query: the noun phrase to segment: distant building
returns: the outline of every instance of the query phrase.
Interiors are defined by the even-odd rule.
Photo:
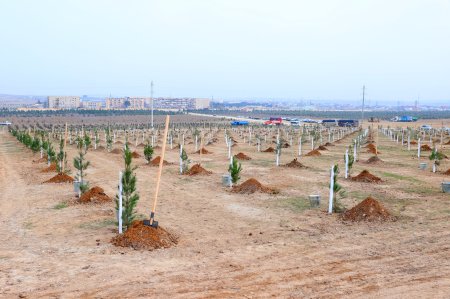
[[[76,109],[80,107],[80,97],[76,96],[48,96],[47,101],[47,107],[50,109]]]
[[[83,109],[94,110],[100,110],[102,107],[102,102],[98,101],[94,101],[84,100],[81,103],[81,105]]]
[[[106,98],[105,101],[105,108],[108,109],[145,109],[145,103],[147,99],[142,97],[123,97],[121,98]]]
[[[198,98],[154,98],[154,109],[159,109],[182,110],[189,110],[206,109],[210,108],[210,99]]]

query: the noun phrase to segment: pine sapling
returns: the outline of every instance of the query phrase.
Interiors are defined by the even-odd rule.
[[[342,204],[341,205],[340,199],[345,198],[346,195],[345,190],[343,190],[341,185],[339,184],[337,180],[339,172],[339,168],[337,163],[334,166],[334,175],[333,179],[334,183],[333,188],[333,212],[338,213],[342,213],[345,209]]]
[[[229,166],[228,170],[230,174],[232,183],[235,184],[240,180],[240,174],[242,170],[241,162],[240,164],[235,156],[232,158],[232,162]]]
[[[132,166],[132,153],[129,148],[126,143],[123,156],[125,169],[124,169],[122,177],[122,218],[123,224],[127,229],[131,225],[133,221],[136,217],[136,212],[135,208],[139,199],[139,195],[136,191],[136,182],[137,180],[134,171],[137,168]],[[119,211],[119,196],[117,193],[116,198],[116,211]]]
[[[153,156],[154,150],[154,148],[147,142],[144,148],[144,155],[145,159],[147,162],[147,164],[151,161]]]
[[[77,142],[78,150],[78,156],[75,157],[73,162],[74,166],[78,171],[76,178],[80,185],[80,188],[79,195],[83,194],[87,191],[89,187],[87,183],[85,183],[84,178],[86,177],[86,173],[85,172],[90,164],[90,162],[86,160],[85,155],[86,155],[84,151],[83,152],[84,143],[83,138],[79,137],[78,138]]]

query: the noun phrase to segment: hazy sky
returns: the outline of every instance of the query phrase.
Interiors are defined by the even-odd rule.
[[[347,99],[354,100],[361,98],[362,84],[366,84],[368,99],[410,102],[420,97],[421,102],[450,100],[450,0],[311,0],[307,1],[217,0],[127,0],[53,0],[0,0],[0,93],[18,94],[99,95],[150,95],[150,80],[155,81],[155,96],[187,96],[225,98]]]

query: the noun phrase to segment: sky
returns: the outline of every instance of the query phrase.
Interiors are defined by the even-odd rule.
[[[0,94],[45,95],[150,96],[150,82],[154,80],[154,96],[213,97],[217,99],[263,99],[360,101],[362,94],[362,85],[366,86],[368,100],[409,103],[419,99],[419,103],[450,102],[450,0],[253,0],[4,0],[0,0]]]

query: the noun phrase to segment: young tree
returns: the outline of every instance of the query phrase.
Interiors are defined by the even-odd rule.
[[[135,208],[139,199],[139,195],[136,191],[136,182],[137,180],[134,171],[137,168],[132,166],[132,153],[129,148],[126,143],[123,156],[125,169],[124,169],[122,177],[122,217],[123,225],[128,228],[136,217],[136,213]],[[116,211],[120,210],[119,209],[119,196],[117,193],[116,198]]]
[[[76,176],[77,181],[80,183],[80,191],[79,195],[83,194],[87,191],[89,187],[87,183],[85,183],[84,179],[86,175],[85,172],[88,167],[90,165],[90,161],[86,161],[85,155],[85,153],[83,150],[84,142],[83,138],[79,137],[78,136],[77,142],[78,152],[78,156],[74,158],[74,163],[73,161],[74,166],[78,171],[77,175]]]
[[[100,141],[99,134],[97,129],[96,128],[94,133],[95,135],[95,149],[97,149],[99,145]]]
[[[440,152],[436,150],[438,149],[434,148],[430,156],[429,155],[429,159],[433,161],[433,173],[435,173],[437,169],[437,166],[439,166],[442,159],[444,159],[445,155],[441,152]]]
[[[147,142],[144,148],[144,155],[145,159],[147,162],[147,164],[151,161],[154,151],[153,147]]]
[[[109,153],[112,149],[113,139],[111,135],[110,128],[108,127],[106,131],[106,140],[107,150]]]
[[[239,164],[238,161],[236,157],[234,157],[232,158],[232,162],[229,166],[228,170],[230,174],[231,178],[233,184],[235,184],[239,181],[240,177],[240,172],[242,171],[242,167],[240,162]]]
[[[88,149],[91,144],[91,139],[85,131],[83,142],[85,154],[86,154]]]
[[[64,165],[65,172],[67,172],[67,154],[68,153],[64,152],[64,141],[62,138],[60,141],[59,150],[58,154],[56,156],[57,163],[56,165],[57,171],[58,173],[62,173],[63,165]]]
[[[187,154],[185,150],[183,149],[181,154],[182,166],[182,173],[185,174],[189,169],[189,165],[191,161],[189,159]]]
[[[343,190],[341,185],[339,184],[337,180],[339,172],[339,168],[337,163],[334,166],[334,173],[333,182],[334,180],[333,189],[333,212],[340,213],[344,211],[345,209],[339,200],[345,197],[345,190]]]

